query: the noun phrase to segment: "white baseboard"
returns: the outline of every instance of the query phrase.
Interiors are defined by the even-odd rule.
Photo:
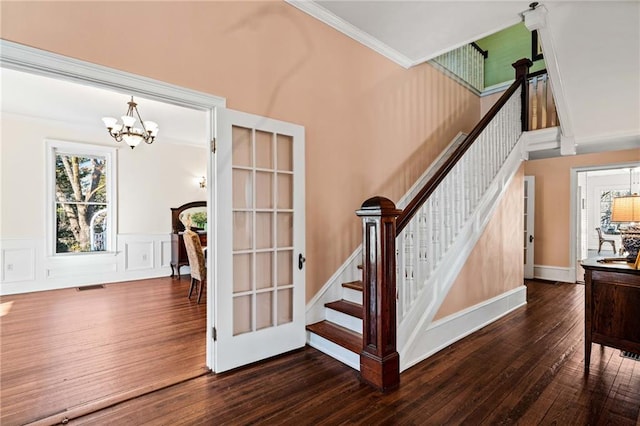
[[[47,256],[46,251],[46,242],[42,239],[0,239],[0,295],[6,295],[50,290],[96,284],[162,277],[170,275],[171,241],[171,234],[120,234],[117,238],[117,251],[112,253],[104,253],[61,256]]]
[[[466,309],[433,322],[421,334],[419,343],[414,345],[411,353],[404,355],[408,358],[401,361],[403,371],[420,362],[459,340],[493,322],[522,306],[526,305],[526,287],[523,285]]]
[[[572,268],[541,265],[534,265],[534,278],[546,280],[551,281],[557,281],[571,283],[576,283],[576,271]]]

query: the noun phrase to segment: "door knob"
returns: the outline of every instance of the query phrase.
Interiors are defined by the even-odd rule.
[[[530,243],[533,242],[534,238],[533,235],[530,235],[529,237],[529,241]]]
[[[303,269],[303,265],[306,260],[306,259],[300,252],[298,260],[298,266],[299,270],[301,270]]]

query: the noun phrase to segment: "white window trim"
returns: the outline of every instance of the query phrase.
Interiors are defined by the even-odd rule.
[[[117,187],[116,183],[117,163],[117,148],[91,144],[50,139],[46,139],[46,193],[47,200],[46,213],[46,220],[47,256],[59,258],[64,257],[115,255],[117,251],[117,232],[116,228],[117,220],[116,216],[118,212],[117,203]],[[55,163],[56,151],[77,155],[102,156],[106,158],[107,205],[108,210],[107,221],[107,244],[106,251],[75,253],[56,253],[56,222],[55,207],[56,203],[55,192]]]

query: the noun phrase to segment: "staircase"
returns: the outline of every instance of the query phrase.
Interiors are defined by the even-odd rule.
[[[360,353],[362,349],[363,289],[361,260],[362,256],[362,247],[359,247],[344,266],[349,269],[348,273],[338,274],[334,279],[340,287],[338,294],[323,304],[324,308],[323,316],[324,320],[307,325],[306,329],[309,333],[308,344],[357,370],[360,370]],[[460,132],[449,144],[426,171],[399,201],[397,205],[404,207],[413,199],[435,173],[460,146],[468,135]]]
[[[360,370],[360,353],[362,349],[362,322],[364,313],[362,303],[363,281],[342,282],[342,298],[336,301],[325,303],[325,320],[308,325],[306,328],[309,333],[309,345],[324,352],[355,369]]]
[[[316,320],[307,326],[309,344],[361,372],[362,380],[383,391],[397,387],[400,372],[438,350],[444,341],[428,331],[433,319],[479,238],[522,161],[524,152],[521,135],[527,128],[527,70],[531,63],[528,59],[516,62],[516,80],[489,112],[467,136],[453,141],[441,156],[398,205],[383,197],[374,197],[366,201],[357,213],[363,219],[363,246],[353,254],[307,307],[307,318]],[[503,313],[525,303],[523,290],[515,300],[500,301]],[[475,330],[471,327],[460,332],[456,339]],[[320,301],[324,310],[319,314]]]

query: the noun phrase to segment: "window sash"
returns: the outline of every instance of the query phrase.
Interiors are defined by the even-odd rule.
[[[117,247],[115,226],[117,209],[116,200],[115,170],[117,170],[116,148],[81,143],[52,140],[47,140],[48,172],[48,181],[47,236],[48,246],[47,251],[49,256],[72,256],[91,254],[111,253],[115,252]],[[72,200],[58,199],[56,192],[57,170],[57,164],[58,156],[68,156],[79,157],[83,159],[97,159],[104,160],[104,166],[103,171],[105,188],[103,197],[98,201],[77,201],[73,195],[66,194]],[[94,218],[93,223],[91,217],[85,217],[81,219],[83,223],[81,232],[79,221],[76,221],[76,234],[71,230],[70,221],[65,225],[67,229],[66,242],[75,246],[71,251],[61,245],[60,227],[61,219],[59,215],[61,209],[65,207],[73,207],[77,215],[77,208],[92,208],[94,215],[101,210],[106,210],[101,216]],[[68,239],[72,233],[74,238]],[[73,243],[75,237],[77,244]]]

